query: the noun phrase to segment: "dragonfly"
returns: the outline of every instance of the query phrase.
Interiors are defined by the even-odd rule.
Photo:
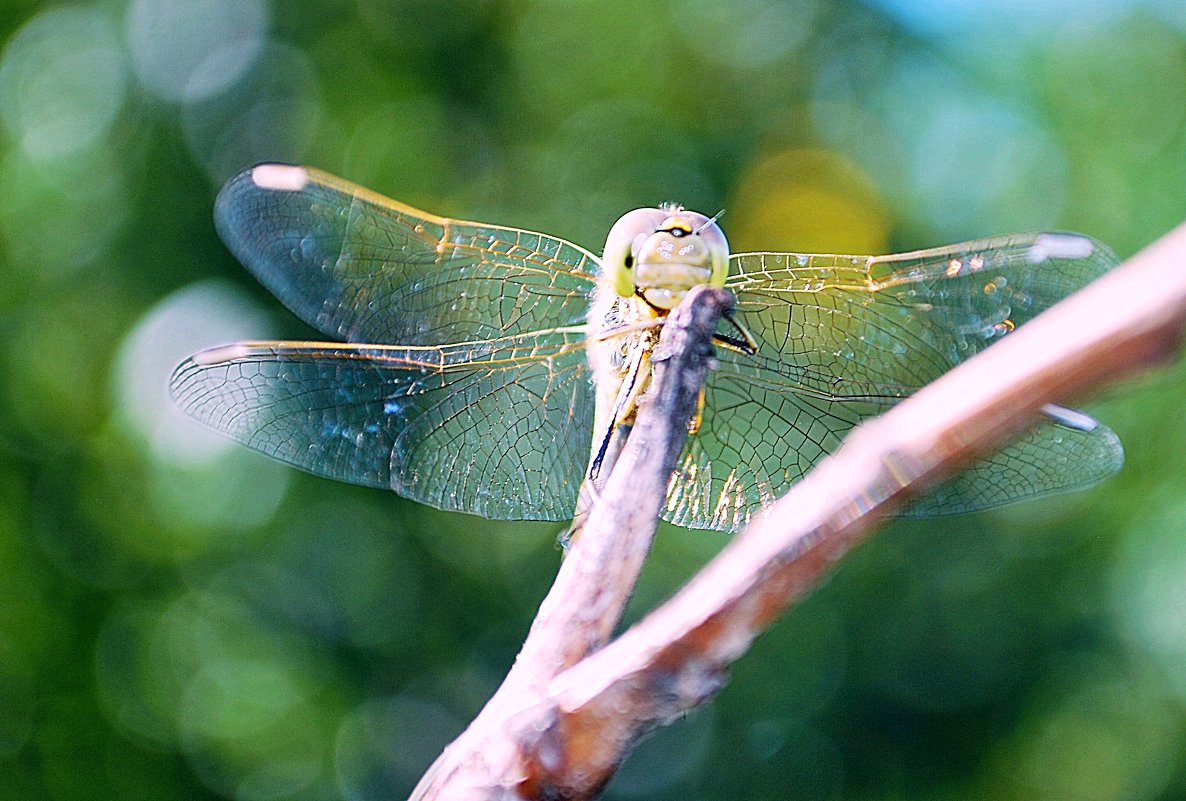
[[[717,220],[674,206],[631,211],[613,226],[600,256],[562,238],[507,226],[469,222],[426,213],[314,168],[266,163],[244,171],[225,184],[215,203],[216,229],[233,254],[298,317],[328,337],[326,341],[258,341],[219,346],[197,353],[178,366],[170,380],[171,397],[188,414],[249,447],[317,475],[388,490],[430,506],[495,519],[569,520],[600,443],[629,419],[648,382],[650,348],[668,310],[697,283],[723,285],[736,295],[735,312],[718,330],[717,367],[709,376],[691,434],[669,483],[663,518],[683,527],[737,531],[837,447],[847,432],[977,353],[1117,264],[1108,249],[1087,236],[1065,233],[1018,234],[905,253],[879,256],[765,252],[731,254]],[[1044,420],[1010,444],[928,491],[901,514],[926,517],[968,512],[1093,485],[1120,469],[1124,452],[1114,432],[1082,412],[1048,405]]]

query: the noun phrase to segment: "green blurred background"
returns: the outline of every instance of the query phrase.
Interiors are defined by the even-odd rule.
[[[163,388],[171,366],[192,350],[242,337],[308,334],[225,253],[210,224],[214,192],[231,173],[258,160],[306,161],[427,210],[544,230],[595,248],[624,209],[672,199],[711,213],[721,208],[733,248],[882,252],[1044,227],[1083,230],[1127,256],[1186,218],[1186,7],[1178,0],[885,0],[483,1],[460,4],[414,0],[106,0],[78,5],[7,0],[0,5],[0,254],[0,799],[383,799],[404,797],[441,747],[461,730],[504,674],[559,561],[554,524],[500,524],[435,512],[391,495],[303,476],[205,433],[170,409]],[[832,581],[761,639],[714,704],[646,741],[608,790],[610,799],[1186,799],[1186,433],[1181,412],[1186,373],[1180,366],[1110,391],[1090,407],[1124,437],[1127,467],[1099,489],[972,517],[892,525],[844,563]],[[662,599],[724,543],[723,535],[663,528],[632,614]]]

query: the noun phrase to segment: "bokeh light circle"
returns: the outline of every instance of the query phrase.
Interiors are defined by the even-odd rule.
[[[1032,121],[1010,109],[980,99],[970,103],[953,102],[947,110],[925,122],[914,141],[911,156],[913,187],[916,199],[916,215],[935,227],[941,239],[958,239],[1009,231],[1052,227],[1063,207],[1067,190],[1068,173],[1062,152],[1049,133]]]
[[[124,103],[127,79],[125,55],[113,24],[97,9],[78,7],[53,8],[32,18],[11,37],[0,59],[0,117],[26,154],[36,159],[57,158],[75,152],[99,139],[108,131]]]
[[[334,762],[337,783],[343,798],[355,801],[406,796],[443,748],[462,731],[466,722],[440,704],[410,693],[403,693],[389,698],[374,698],[363,703],[343,717],[336,736]],[[393,748],[392,743],[399,743],[400,747]]]
[[[164,99],[177,102],[191,102],[207,98],[227,88],[239,79],[254,63],[264,46],[268,22],[267,8],[261,0],[135,0],[129,7],[126,19],[126,33],[134,70],[141,83],[150,91]]]
[[[265,161],[299,163],[316,135],[322,114],[321,92],[316,71],[309,57],[300,49],[278,44],[268,44],[263,49],[253,67],[245,73],[234,87],[216,96],[187,102],[183,110],[182,124],[187,145],[216,183],[220,183],[247,166]]]
[[[209,546],[213,541],[262,524],[274,514],[284,497],[293,471],[285,466],[255,454],[201,426],[176,408],[165,391],[170,373],[184,358],[201,349],[245,339],[265,339],[269,329],[266,315],[233,286],[221,281],[208,281],[182,289],[162,300],[133,327],[117,353],[112,390],[117,423],[122,431],[145,445],[153,461],[147,497],[174,520],[174,526],[159,533],[168,542],[154,541],[149,545],[165,554],[183,555]]]
[[[763,0],[737,0],[725,3],[714,0],[687,0],[673,4],[671,25],[697,53],[723,66],[746,70],[766,67],[800,47],[812,34],[819,5],[818,0],[788,0],[774,4]],[[710,47],[703,46],[709,37],[713,43]]]
[[[189,286],[165,298],[146,314],[129,333],[120,349],[115,370],[115,405],[124,425],[146,440],[158,460],[182,464],[203,463],[222,456],[237,446],[196,423],[172,404],[165,392],[168,375],[182,359],[200,349],[247,339],[264,339],[269,328],[266,315],[228,282],[208,281]]]
[[[834,253],[882,253],[887,246],[889,226],[881,199],[871,179],[851,161],[826,149],[793,148],[761,157],[744,172],[729,205],[729,237],[735,251],[763,250]]]
[[[1182,699],[1186,700],[1186,546],[1186,503],[1179,497],[1173,500],[1166,499],[1154,510],[1137,518],[1124,539],[1113,568],[1113,603],[1119,631],[1123,633],[1131,649],[1163,674],[1170,688]]]
[[[52,284],[76,277],[82,269],[102,259],[124,228],[133,210],[124,165],[108,145],[76,151],[70,158],[47,162],[39,161],[23,149],[13,149],[0,164],[0,232],[10,278],[7,287],[12,288],[11,278],[18,275],[35,285]]]

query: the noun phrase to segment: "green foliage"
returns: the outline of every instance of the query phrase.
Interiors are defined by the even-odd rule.
[[[717,212],[736,250],[782,247],[836,252],[904,249],[1017,230],[1080,229],[1128,255],[1186,217],[1186,19],[1175,2],[1013,3],[824,3],[817,0],[532,2],[134,0],[67,5],[8,1],[0,15],[0,333],[0,799],[399,798],[479,707],[507,668],[558,562],[554,524],[499,524],[435,512],[387,494],[309,478],[210,437],[170,410],[163,388],[171,366],[190,351],[243,337],[308,334],[241,270],[216,239],[209,216],[216,187],[239,168],[264,159],[308,162],[426,210],[542,230],[596,248],[623,210],[670,199]],[[714,705],[646,741],[609,790],[609,798],[1170,799],[1186,793],[1186,480],[1181,367],[1116,391],[1092,407],[1127,443],[1127,468],[1099,489],[975,516],[892,526],[847,561],[831,582],[761,640]],[[669,592],[724,542],[719,535],[664,528],[633,615]]]

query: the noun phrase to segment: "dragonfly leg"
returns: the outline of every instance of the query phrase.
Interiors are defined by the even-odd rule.
[[[595,477],[599,471],[614,434],[623,426],[628,427],[635,413],[638,399],[649,385],[651,362],[650,348],[640,347],[634,351],[624,379],[608,418],[609,422],[592,457],[586,474],[587,478]]]
[[[608,428],[587,470],[578,492],[578,497],[572,522],[568,528],[559,535],[559,543],[566,549],[579,535],[585,520],[601,496],[602,474],[603,466],[611,472],[632,426],[627,423]]]
[[[644,336],[631,347],[621,374],[621,380],[608,413],[603,415],[599,406],[596,417],[602,429],[596,433],[589,463],[579,493],[572,526],[561,537],[561,543],[567,545],[577,536],[585,518],[598,500],[603,479],[613,468],[632,426],[639,399],[650,385],[652,362],[651,352],[654,346],[654,336]],[[657,329],[657,325],[648,325],[647,328]]]
[[[652,329],[661,328],[666,321],[666,317],[658,317],[627,324],[621,325],[604,330],[595,337],[597,342],[602,342],[636,332]]]
[[[718,333],[714,334],[713,341],[729,349],[749,355],[756,355],[760,346],[746,327],[729,312],[722,316],[733,328],[738,333],[736,337]]]
[[[598,446],[591,458],[585,474],[585,483],[591,482],[598,476],[602,465],[606,458],[609,448],[610,443],[614,435],[617,425],[611,424],[605,431],[599,442]]]
[[[585,521],[593,507],[597,503],[601,493],[592,479],[586,478],[582,483],[579,490],[577,503],[574,512],[573,518],[569,526],[561,532],[558,538],[559,545],[567,551],[568,547],[575,542],[583,528]]]
[[[639,355],[626,378],[622,390],[615,404],[612,424],[615,428],[628,423],[632,420],[637,409],[637,403],[640,396],[650,386],[651,366],[651,355],[649,349],[640,349]]]
[[[688,423],[688,434],[693,435],[699,431],[703,421],[703,414],[706,402],[706,389],[703,385],[699,390],[696,410],[692,417]]]

